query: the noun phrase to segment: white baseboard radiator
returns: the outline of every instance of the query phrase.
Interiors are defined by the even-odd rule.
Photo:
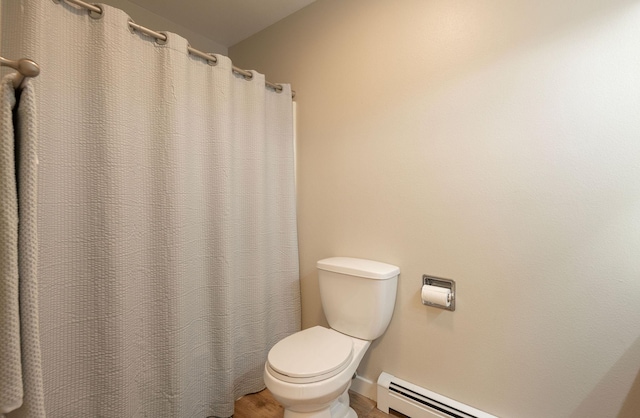
[[[395,377],[383,371],[380,376],[377,383],[377,408],[386,413],[391,409],[413,418],[498,418],[494,416],[443,396]]]

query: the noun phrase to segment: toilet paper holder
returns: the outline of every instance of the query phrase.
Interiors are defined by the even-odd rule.
[[[422,277],[423,286],[427,285],[445,288],[450,290],[451,294],[451,301],[449,306],[446,306],[422,300],[423,305],[425,305],[439,308],[452,311],[455,311],[455,281],[450,279],[442,278],[431,276],[425,274]]]

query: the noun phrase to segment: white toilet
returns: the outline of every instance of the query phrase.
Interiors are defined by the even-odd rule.
[[[383,334],[389,323],[394,309],[399,268],[395,266],[370,260],[342,257],[335,257],[318,261],[320,294],[325,315],[331,328],[316,326],[296,333],[280,341],[270,350],[264,373],[265,384],[276,400],[285,407],[284,418],[357,418],[355,411],[349,407],[348,390],[355,372],[371,342]]]

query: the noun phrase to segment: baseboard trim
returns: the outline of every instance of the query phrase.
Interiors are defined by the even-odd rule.
[[[375,401],[377,400],[377,383],[358,375],[356,375],[356,378],[352,380],[350,390],[351,390],[365,397]]]

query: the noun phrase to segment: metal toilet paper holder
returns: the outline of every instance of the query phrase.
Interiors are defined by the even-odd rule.
[[[425,305],[439,308],[452,311],[455,311],[455,281],[450,279],[434,277],[435,276],[429,276],[425,274],[422,276],[423,286],[427,285],[445,288],[450,290],[451,294],[451,301],[449,307],[422,300],[422,304]]]

